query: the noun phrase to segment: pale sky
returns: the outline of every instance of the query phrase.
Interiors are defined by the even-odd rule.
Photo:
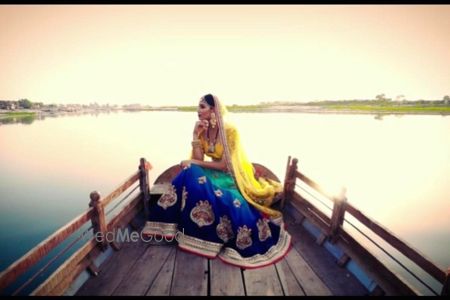
[[[196,105],[200,96],[213,92],[227,104],[251,104],[266,101],[299,101],[361,99],[374,99],[377,94],[383,93],[392,98],[403,94],[408,100],[439,100],[450,93],[450,5],[163,5],[0,5],[0,99],[11,100],[27,98],[34,102],[55,103],[77,103],[122,104],[137,103],[153,105]]]

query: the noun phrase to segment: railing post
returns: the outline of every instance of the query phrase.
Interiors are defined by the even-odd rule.
[[[147,162],[145,158],[141,158],[139,167],[140,175],[139,179],[140,183],[140,189],[143,195],[143,199],[144,215],[145,219],[148,220],[149,214],[149,201],[150,197],[149,186],[149,172],[148,172],[151,168],[152,167],[149,162]]]
[[[98,191],[93,191],[90,195],[91,202],[90,200],[89,206],[94,208],[94,213],[92,219],[91,219],[94,231],[94,236],[96,241],[97,241],[100,248],[103,252],[108,247],[107,238],[106,240],[107,229],[104,208],[100,200],[100,195]]]
[[[449,296],[450,294],[450,268],[448,268],[446,273],[446,277],[442,288],[441,295],[442,296]]]
[[[288,197],[291,197],[295,187],[295,172],[297,171],[297,167],[298,159],[294,158],[291,164],[291,156],[289,156],[288,159],[284,184],[283,195],[281,202],[281,209],[283,209],[285,205],[285,202]]]
[[[334,197],[334,204],[331,219],[330,229],[329,234],[329,238],[332,243],[336,242],[338,233],[339,233],[339,230],[343,224],[344,218],[345,210],[347,199],[345,195],[346,191],[344,187],[341,191],[340,195],[336,197]]]

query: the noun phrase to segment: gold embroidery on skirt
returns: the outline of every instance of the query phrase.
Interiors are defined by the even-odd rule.
[[[214,257],[219,253],[221,249],[223,244],[202,240],[185,234],[181,234],[178,240],[178,244],[181,248],[196,252],[197,253]]]
[[[240,208],[241,204],[241,202],[237,199],[236,198],[233,202],[233,204],[236,208]]]
[[[188,197],[188,191],[187,193],[186,188],[184,185],[182,191],[181,207],[181,211],[183,211],[185,207],[186,203],[187,195]]]
[[[212,208],[212,207],[207,200],[201,201],[197,202],[195,207],[191,210],[190,215],[191,220],[199,226],[199,227],[211,225],[214,222],[215,218]]]
[[[280,227],[280,234],[278,242],[275,245],[271,246],[267,252],[263,254],[257,254],[250,257],[242,257],[238,252],[238,251],[230,247],[225,247],[218,256],[226,262],[239,265],[243,267],[256,267],[270,263],[275,261],[284,256],[289,248],[291,241],[291,237],[283,227]]]
[[[177,224],[175,223],[169,223],[157,222],[147,221],[142,231],[142,234],[147,235],[155,235],[172,236],[176,234],[177,232]]]
[[[206,176],[200,176],[202,177],[198,177],[198,182],[199,184],[203,184],[206,183]]]
[[[265,218],[263,219],[259,219],[257,222],[258,232],[258,236],[260,241],[264,241],[271,237],[271,232],[270,228],[268,224],[269,220]]]
[[[224,215],[223,217],[220,217],[220,221],[216,228],[216,232],[219,238],[223,240],[225,244],[228,241],[235,236],[232,230],[231,222],[228,217],[229,216]]]
[[[214,191],[214,192],[217,197],[222,197],[223,194],[221,190],[219,189],[217,190]]]
[[[169,207],[173,206],[176,203],[177,199],[176,189],[174,185],[172,185],[169,190],[169,191],[165,193],[161,196],[157,202],[157,204],[165,210]]]
[[[243,227],[239,227],[236,242],[236,246],[240,249],[242,250],[252,245],[252,241],[251,234],[252,229],[247,228],[247,227],[245,224]]]

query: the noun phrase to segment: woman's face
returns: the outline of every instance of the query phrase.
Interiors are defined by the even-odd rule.
[[[197,111],[198,113],[198,118],[201,120],[210,120],[211,114],[211,113],[213,110],[213,109],[207,102],[202,99],[201,99],[199,103]]]

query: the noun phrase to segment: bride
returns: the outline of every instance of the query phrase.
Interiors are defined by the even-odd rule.
[[[191,159],[180,162],[182,170],[172,182],[170,191],[162,195],[158,201],[150,205],[150,215],[142,234],[163,236],[169,238],[176,236],[180,249],[211,258],[217,257],[226,263],[245,268],[256,268],[275,263],[286,255],[290,247],[291,237],[285,229],[281,213],[270,207],[276,193],[281,192],[282,188],[280,183],[269,179],[255,178],[253,167],[247,158],[240,144],[239,135],[235,127],[224,121],[227,109],[214,95],[208,94],[200,98],[197,111],[199,119],[194,126]],[[209,161],[205,160],[205,156],[210,157]]]

